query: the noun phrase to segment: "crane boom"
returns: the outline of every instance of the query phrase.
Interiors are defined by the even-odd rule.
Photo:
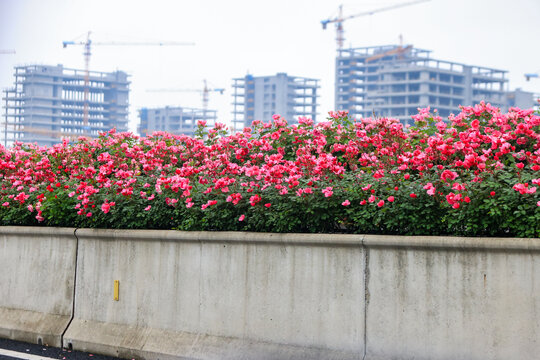
[[[196,44],[192,42],[114,42],[116,41],[108,42],[93,42],[92,40],[91,45],[110,46],[192,46]],[[64,41],[62,42],[64,49],[69,45],[86,45],[86,41]]]
[[[540,70],[534,73],[528,73],[524,74],[524,75],[526,79],[526,81],[530,81],[531,78],[539,78]]]
[[[151,89],[145,90],[148,92],[202,92],[206,91],[204,89],[184,88],[160,88],[156,89]],[[207,91],[212,92],[220,92],[222,95],[225,90],[224,88],[217,88],[213,89],[207,89]]]
[[[338,46],[338,50],[342,48],[344,40],[344,36],[343,21],[351,19],[358,17],[366,16],[381,12],[382,12],[421,3],[431,1],[429,0],[417,0],[413,1],[391,5],[368,11],[361,12],[356,14],[345,16],[342,15],[342,5],[340,5],[339,10],[339,14],[336,18],[323,20],[321,22],[323,29],[326,29],[328,24],[336,23],[337,35],[336,39]]]

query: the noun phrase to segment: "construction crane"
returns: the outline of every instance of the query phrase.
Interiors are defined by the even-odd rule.
[[[343,22],[347,20],[359,17],[371,15],[381,12],[395,9],[407,6],[425,2],[429,1],[431,0],[417,0],[404,3],[396,4],[384,7],[347,16],[343,16],[343,5],[339,5],[339,14],[336,18],[323,20],[321,22],[323,29],[326,29],[328,24],[335,23],[336,25],[337,37],[336,35],[337,44],[337,48],[339,52],[343,47],[344,39],[344,35]]]
[[[203,80],[205,86],[201,89],[187,89],[173,88],[153,89],[146,90],[149,92],[198,92],[202,93],[203,109],[203,119],[206,120],[206,114],[208,109],[209,97],[209,92],[218,92],[221,94],[223,94],[225,90],[224,88],[208,88],[207,81]]]
[[[91,31],[89,31],[85,41],[62,41],[63,48],[73,45],[79,45],[84,46],[85,72],[84,84],[83,123],[83,128],[85,135],[89,127],[88,117],[89,107],[88,103],[89,93],[89,86],[90,76],[89,72],[90,66],[91,48],[93,45],[104,46],[184,46],[195,45],[194,43],[186,42],[114,42],[116,41],[108,42],[94,42],[90,39]]]
[[[14,49],[0,49],[0,54],[14,54],[16,53]]]
[[[539,76],[540,70],[535,73],[528,73],[524,74],[524,75],[526,79],[526,81],[530,81],[531,78],[539,78]]]

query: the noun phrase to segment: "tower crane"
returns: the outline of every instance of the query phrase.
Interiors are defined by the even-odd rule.
[[[339,14],[337,17],[324,20],[321,21],[322,26],[324,31],[326,29],[328,24],[335,23],[336,25],[337,37],[336,35],[337,44],[337,48],[339,52],[343,47],[344,39],[344,35],[343,22],[350,19],[365,16],[372,15],[381,12],[395,9],[424,2],[431,1],[429,0],[416,0],[403,3],[388,6],[372,10],[359,13],[353,15],[343,16],[343,5],[339,5]]]
[[[534,73],[528,73],[524,74],[524,75],[526,79],[526,81],[530,81],[531,78],[539,78],[540,70]]]
[[[88,103],[89,93],[89,80],[90,75],[89,73],[91,52],[91,48],[93,45],[104,46],[179,46],[177,45],[184,46],[195,45],[194,43],[186,42],[114,42],[116,41],[108,42],[94,42],[90,39],[91,31],[89,31],[85,41],[62,41],[63,48],[73,45],[80,45],[84,46],[85,72],[84,84],[83,123],[83,129],[85,134],[89,127],[88,118],[89,107]]]
[[[218,92],[221,94],[223,94],[225,90],[224,88],[209,88],[205,79],[204,82],[204,87],[201,89],[190,89],[174,88],[152,89],[146,90],[149,92],[198,92],[202,93],[203,109],[203,117],[206,121],[206,114],[208,109],[209,95],[210,92]]]

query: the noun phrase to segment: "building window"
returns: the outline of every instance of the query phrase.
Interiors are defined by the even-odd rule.
[[[410,72],[409,75],[409,80],[419,80],[420,78],[420,72]]]
[[[439,111],[439,115],[443,117],[448,117],[450,115],[450,111],[447,109],[440,109]]]
[[[448,74],[439,74],[439,78],[441,82],[450,82],[451,80],[451,76]]]
[[[454,75],[453,78],[453,82],[458,84],[462,84],[464,81],[464,77],[462,76]]]
[[[450,89],[452,89],[448,86],[440,86],[439,88],[439,92],[445,94],[450,94]]]
[[[391,104],[395,105],[396,104],[405,104],[405,97],[403,96],[395,96],[391,98]]]
[[[396,73],[392,74],[392,80],[398,81],[402,81],[406,80],[406,73],[402,72],[398,73]]]
[[[439,104],[442,105],[450,106],[450,98],[444,97],[439,97]]]
[[[455,95],[459,95],[459,96],[463,95],[463,88],[455,87],[453,89],[453,94]]]
[[[412,92],[416,92],[420,90],[420,84],[409,84],[409,91]]]
[[[419,103],[419,96],[415,95],[417,96],[409,96],[408,101],[410,103]]]

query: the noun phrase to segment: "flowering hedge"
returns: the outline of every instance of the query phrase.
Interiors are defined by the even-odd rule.
[[[505,114],[487,104],[482,103],[473,107],[464,107],[459,115],[450,117],[447,122],[423,108],[415,117],[415,126],[406,129],[396,120],[386,118],[353,120],[345,112],[330,113],[331,121],[315,124],[310,120],[301,118],[298,125],[288,126],[283,118],[276,115],[271,123],[254,122],[252,127],[228,137],[223,125],[207,131],[201,123],[196,138],[159,132],[145,138],[112,131],[94,140],[81,139],[71,145],[67,141],[49,148],[17,143],[13,148],[0,147],[0,224],[118,228],[154,228],[192,230],[234,230],[280,232],[341,232],[428,235],[448,234],[478,236],[483,235],[540,237],[540,131],[540,117],[529,111],[514,109]]]

